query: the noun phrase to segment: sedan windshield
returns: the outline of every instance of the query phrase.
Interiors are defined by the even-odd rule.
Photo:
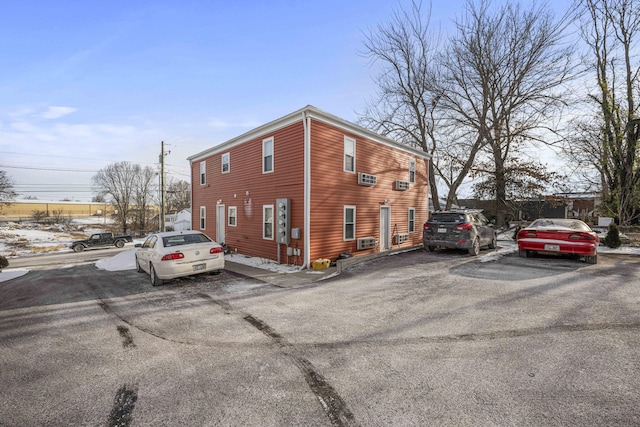
[[[203,234],[180,234],[182,235],[167,236],[163,238],[163,246],[166,247],[178,246],[182,245],[200,243],[211,242],[210,238]]]

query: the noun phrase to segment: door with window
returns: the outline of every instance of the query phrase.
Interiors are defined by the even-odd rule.
[[[226,222],[225,213],[225,205],[216,205],[216,236],[215,240],[219,243],[225,243],[225,220]]]
[[[391,249],[391,207],[387,206],[380,206],[380,230],[379,251],[386,251]]]

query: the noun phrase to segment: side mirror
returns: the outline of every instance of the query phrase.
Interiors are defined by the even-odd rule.
[[[142,247],[142,244],[138,243],[134,245],[135,248],[139,248]]]

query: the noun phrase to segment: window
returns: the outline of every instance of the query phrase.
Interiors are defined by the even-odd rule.
[[[266,239],[273,240],[273,205],[263,205],[263,238]]]
[[[355,217],[356,207],[354,206],[344,206],[344,240],[355,240],[355,221],[356,215]]]
[[[272,136],[271,138],[263,140],[263,173],[268,173],[273,172],[274,166],[274,157],[273,153],[274,147],[274,140]]]
[[[408,179],[409,183],[415,183],[415,179],[416,163],[415,159],[409,159],[409,177]]]
[[[201,163],[200,161],[200,185],[205,185],[206,183],[206,161],[202,161]]]
[[[230,153],[223,153],[221,159],[221,173],[228,173],[230,170]]]
[[[201,206],[200,209],[200,229],[205,230],[206,228],[206,208],[205,206]]]
[[[355,140],[351,138],[344,136],[344,171],[347,172],[355,173]]]
[[[236,226],[237,224],[237,207],[233,206],[229,206],[228,209],[228,225],[231,226]]]
[[[408,211],[408,232],[410,233],[415,232],[415,208],[409,208]]]

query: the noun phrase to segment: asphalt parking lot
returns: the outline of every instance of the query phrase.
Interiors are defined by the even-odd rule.
[[[0,284],[0,414],[1,426],[48,425],[278,425],[360,425],[364,426],[411,425],[640,425],[640,403],[640,258],[632,256],[601,255],[597,266],[566,258],[540,257],[526,260],[511,254],[494,259],[487,257],[472,258],[454,251],[416,251],[365,261],[323,281],[282,286],[229,269],[219,275],[176,280],[152,289],[147,276],[132,271],[106,272],[90,264],[39,270]]]

